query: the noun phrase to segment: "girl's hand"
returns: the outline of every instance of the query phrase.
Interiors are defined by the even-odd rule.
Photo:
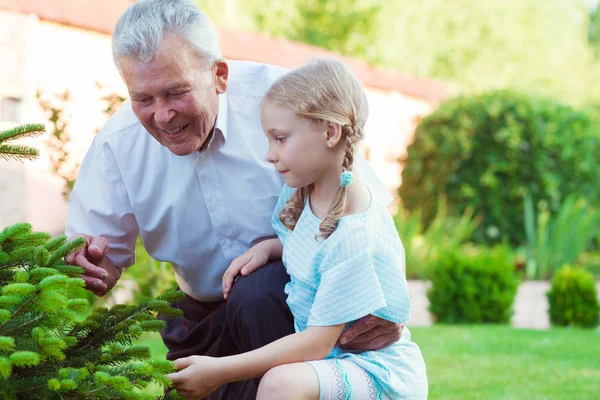
[[[240,256],[234,259],[223,276],[222,283],[224,298],[227,299],[232,287],[234,281],[238,275],[246,276],[257,269],[267,264],[270,256],[270,250],[266,244],[263,242],[254,246]]]
[[[189,399],[202,399],[214,392],[222,385],[228,382],[223,381],[223,376],[219,372],[219,359],[217,358],[202,356],[191,356],[189,357],[177,359],[175,363],[178,372],[168,374],[167,378],[171,379],[173,383],[173,387],[179,395]]]

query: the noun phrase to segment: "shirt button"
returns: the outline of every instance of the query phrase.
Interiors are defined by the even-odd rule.
[[[213,205],[217,205],[218,203],[218,202],[217,198],[213,198],[211,202]]]
[[[227,239],[223,242],[224,246],[228,247],[231,246],[232,242],[228,239]]]

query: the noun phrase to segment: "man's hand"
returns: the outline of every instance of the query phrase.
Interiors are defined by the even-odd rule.
[[[69,254],[65,258],[66,263],[79,266],[85,270],[82,276],[86,284],[86,288],[95,294],[101,296],[105,295],[117,282],[121,274],[121,270],[115,266],[106,256],[108,252],[108,241],[103,237],[98,237],[82,234],[75,234],[68,240],[72,240],[81,237],[85,239],[86,245],[77,251]]]
[[[379,350],[388,346],[396,342],[400,339],[403,327],[401,324],[397,324],[371,315],[367,315],[357,321],[341,335],[338,342],[342,349],[346,350],[363,351],[370,351]]]

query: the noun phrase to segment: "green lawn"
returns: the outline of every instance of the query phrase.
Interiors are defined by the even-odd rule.
[[[546,399],[567,399],[571,400],[600,399],[600,332],[568,329],[555,329],[544,331],[514,329],[498,326],[437,326],[430,328],[411,328],[412,338],[421,348],[427,364],[430,387],[430,399],[517,399],[521,400]]]
[[[427,364],[430,387],[430,399],[463,400],[513,399],[517,400],[558,399],[573,400],[600,399],[600,332],[588,330],[554,329],[543,331],[513,329],[500,326],[442,326],[427,328],[411,328],[412,338],[421,348]],[[142,342],[150,346],[154,357],[164,357],[165,349],[157,335],[147,335]]]

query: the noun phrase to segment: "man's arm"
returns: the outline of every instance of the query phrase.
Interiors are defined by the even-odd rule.
[[[359,320],[345,331],[341,336],[339,340],[339,345],[343,350],[364,351],[368,351],[379,350],[388,346],[400,340],[403,328],[403,324],[399,324],[371,315],[367,315]]]

